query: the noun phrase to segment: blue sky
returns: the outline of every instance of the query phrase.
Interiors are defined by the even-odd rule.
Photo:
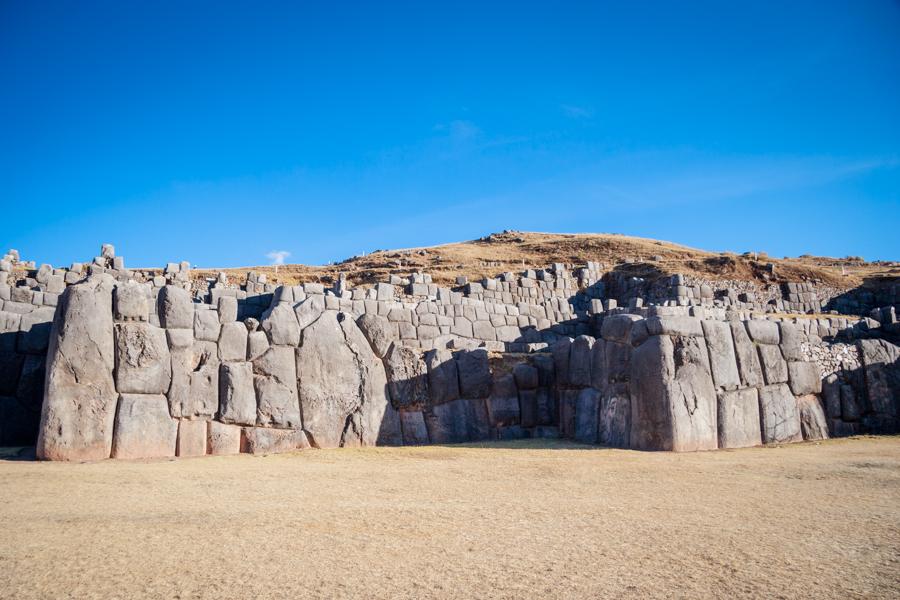
[[[205,267],[265,264],[271,251],[290,252],[287,261],[320,264],[368,251],[470,239],[504,229],[570,232],[614,232],[669,240],[711,250],[765,250],[777,256],[807,253],[900,260],[900,3],[891,0],[783,2],[390,3],[150,2],[0,2],[0,203],[4,220],[2,245],[19,248],[24,257],[60,265],[95,255],[101,242],[113,242],[131,267],[184,259]]]

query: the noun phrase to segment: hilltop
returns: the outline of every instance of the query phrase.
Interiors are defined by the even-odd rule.
[[[765,282],[810,281],[842,288],[864,286],[871,287],[900,278],[900,262],[869,263],[858,257],[835,258],[806,255],[795,258],[774,258],[762,252],[738,254],[706,251],[669,242],[614,234],[566,234],[506,231],[474,240],[434,246],[375,251],[369,254],[352,257],[335,264],[320,266],[289,264],[275,266],[255,266],[221,269],[194,269],[194,276],[211,277],[222,270],[232,277],[241,278],[250,270],[268,274],[269,280],[290,284],[311,281],[333,282],[343,272],[354,285],[386,281],[389,275],[423,271],[431,274],[435,282],[441,285],[454,285],[457,276],[464,275],[474,280],[504,272],[541,268],[556,262],[579,266],[591,261],[603,263],[607,269],[652,279],[677,273],[697,275],[709,279]],[[768,266],[774,265],[774,275]]]

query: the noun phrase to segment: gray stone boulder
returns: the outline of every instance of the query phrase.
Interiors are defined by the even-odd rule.
[[[121,394],[163,394],[168,391],[172,376],[172,366],[165,330],[153,326],[147,323],[118,323],[115,328],[116,363],[115,378],[117,391]]]
[[[718,392],[718,448],[740,448],[760,445],[762,441],[760,425],[760,406],[758,398],[758,392],[756,388]]]
[[[222,324],[218,344],[219,358],[223,361],[243,361],[247,360],[248,336],[248,332],[246,327],[243,323],[233,321]]]
[[[240,453],[241,445],[241,427],[216,421],[209,421],[207,433],[207,454],[212,455],[231,455]]]
[[[259,455],[281,453],[310,448],[310,443],[305,432],[299,429],[276,429],[265,427],[245,427],[242,432],[241,451],[250,454]]]
[[[237,298],[230,296],[222,296],[218,298],[217,306],[217,310],[221,325],[223,325],[237,321],[238,313],[238,305]]]
[[[820,440],[829,438],[829,430],[826,417],[820,400],[817,395],[810,394],[798,397],[797,400],[802,436],[804,440]]]
[[[148,321],[150,310],[150,295],[149,288],[132,280],[120,282],[115,286],[114,297],[115,319],[121,321]]]
[[[591,360],[592,356],[591,351],[594,340],[588,336],[583,335],[577,337],[573,342],[570,349],[569,364],[569,372],[568,379],[569,385],[576,387],[589,387],[591,384]]]
[[[468,440],[467,409],[469,401],[465,399],[458,399],[426,408],[423,414],[429,439],[432,444],[440,444],[461,443]]]
[[[51,460],[95,460],[110,457],[116,408],[118,398],[113,377],[115,350],[113,327],[112,292],[115,281],[107,275],[96,275],[79,284],[69,286],[60,298],[50,337],[47,363],[46,392],[42,412],[36,451],[37,458]]]
[[[701,322],[709,356],[711,369],[714,383],[719,389],[730,390],[737,389],[740,385],[740,380],[730,326],[726,322],[705,320]]]
[[[384,359],[391,401],[392,405],[399,410],[420,410],[428,404],[429,394],[427,367],[418,351],[395,342]]]
[[[857,342],[865,373],[866,388],[871,411],[881,418],[874,422],[879,433],[900,433],[900,347],[882,339],[866,339]]]
[[[769,385],[788,382],[787,362],[783,359],[780,349],[777,345],[770,345],[760,344],[757,347],[766,383]]]
[[[519,424],[520,420],[518,394],[513,375],[508,373],[501,374],[497,373],[494,378],[490,396],[488,400],[488,409],[491,425],[495,427],[501,427]]]
[[[598,418],[598,442],[605,446],[620,448],[630,448],[631,414],[631,401],[626,384],[617,383],[607,387],[602,396]]]
[[[393,329],[390,323],[386,318],[372,314],[367,313],[360,316],[357,320],[357,324],[364,335],[369,342],[376,355],[382,358],[386,356],[394,340]]]
[[[780,341],[780,335],[778,323],[771,321],[760,319],[751,319],[746,322],[746,328],[752,340],[759,344],[777,345]]]
[[[551,346],[551,351],[553,359],[556,384],[563,387],[569,386],[569,368],[570,352],[572,344],[572,340],[568,338],[562,338]]]
[[[21,315],[17,343],[17,348],[20,353],[44,355],[47,351],[55,312],[53,307],[41,306],[29,313]]]
[[[802,437],[799,412],[796,400],[787,385],[783,383],[760,387],[759,396],[762,436],[764,443],[783,443],[801,441]]]
[[[167,394],[171,416],[178,418],[187,417],[211,417],[217,413],[219,402],[219,385],[218,381],[219,371],[218,347],[215,343],[193,340],[192,330],[167,330],[167,337],[169,344],[172,368],[171,382]]]
[[[402,445],[402,437],[399,413],[390,403],[387,376],[382,360],[376,355],[362,331],[348,315],[344,314],[344,318],[339,320],[346,344],[355,357],[358,366],[361,382],[361,394],[359,406],[354,414],[358,416],[358,425],[356,429],[359,435],[359,442],[362,446],[385,445]]]
[[[300,340],[301,329],[294,311],[288,303],[276,303],[263,314],[261,321],[261,329],[267,333],[270,342],[274,345],[298,347]]]
[[[325,297],[322,295],[311,295],[305,300],[295,306],[294,311],[298,326],[301,331],[316,321],[321,316],[325,309]]]
[[[630,344],[632,326],[637,321],[642,320],[640,316],[628,314],[615,314],[603,318],[600,331],[601,337],[605,340],[617,342],[625,344]]]
[[[821,378],[817,364],[813,362],[799,362],[791,361],[787,363],[790,389],[795,396],[802,396],[812,394],[818,394],[822,392],[822,383]]]
[[[362,402],[361,389],[363,382],[358,355],[348,346],[342,326],[344,320],[349,319],[345,314],[329,310],[324,312],[317,320],[303,331],[303,342],[296,354],[296,360],[300,401],[304,418],[304,427],[313,446],[321,448],[336,447],[340,445],[348,417],[360,408]]]
[[[157,310],[161,326],[167,329],[192,329],[194,324],[194,310],[190,295],[185,289],[172,285],[167,285],[160,289],[157,299]]]
[[[742,385],[750,387],[760,387],[765,383],[755,344],[751,341],[744,325],[741,321],[734,320],[729,322],[735,349],[735,354]]]
[[[600,393],[596,390],[592,388],[585,388],[580,391],[576,399],[575,414],[575,439],[580,442],[588,444],[596,444],[599,440],[598,436],[599,432],[598,417],[600,408],[601,398]]]
[[[399,411],[404,446],[405,445],[424,445],[429,443],[429,439],[427,429],[422,411]]]
[[[175,455],[178,457],[189,457],[202,456],[206,454],[207,446],[207,430],[209,421],[203,420],[193,420],[183,419],[178,422],[178,429]]]
[[[193,329],[196,340],[211,342],[216,343],[219,338],[221,325],[216,311],[205,308],[199,309],[195,309]],[[196,307],[205,306],[197,304]]]
[[[789,361],[802,361],[804,358],[801,348],[801,344],[802,338],[800,330],[793,324],[781,321],[778,325],[780,334],[780,345],[784,358]]]
[[[520,390],[532,390],[537,388],[539,384],[539,379],[538,370],[534,367],[526,363],[518,363],[513,369],[513,374],[517,388]]]
[[[300,405],[298,399],[296,362],[294,348],[282,346],[273,346],[262,356],[252,362],[257,402],[257,425],[283,428],[298,429],[302,426]],[[340,429],[344,429],[342,421]],[[334,367],[339,369],[341,364]]]
[[[111,457],[121,459],[162,458],[175,456],[178,427],[178,422],[170,417],[166,399],[163,395],[121,394],[115,420],[115,430]]]
[[[673,316],[654,316],[646,319],[646,324],[649,335],[653,336],[662,335],[692,337],[699,337],[703,336],[703,332],[700,319],[687,316],[671,315]]]
[[[454,354],[457,364],[460,394],[464,398],[474,399],[479,398],[487,398],[491,392],[492,379],[488,354],[486,350],[478,348],[470,350],[459,351]]]
[[[455,400],[460,397],[459,390],[459,381],[456,362],[451,352],[445,349],[429,350],[425,355],[425,362],[428,374],[428,384],[429,396],[432,404],[436,405]]]
[[[631,363],[632,425],[630,440],[632,447],[637,449],[687,451],[713,449],[718,445],[716,424],[717,402],[706,349],[702,338],[658,335],[650,337],[633,352]]]
[[[254,383],[253,368],[251,362],[227,362],[221,364],[221,368],[219,380],[220,388],[220,401],[218,419],[223,422],[244,425],[255,425],[257,420],[257,404]]]

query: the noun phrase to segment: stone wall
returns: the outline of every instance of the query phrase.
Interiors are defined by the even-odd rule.
[[[565,265],[471,282],[461,278],[453,288],[439,287],[421,272],[368,287],[352,288],[344,278],[328,288],[318,283],[279,287],[251,272],[243,284],[232,284],[222,275],[204,287],[191,280],[187,263],[170,263],[163,272],[129,271],[108,245],[89,267],[58,272],[48,266],[8,275],[0,318],[0,367],[3,371],[0,434],[8,445],[33,441],[43,398],[38,454],[51,459],[159,456],[275,451],[314,446],[435,443],[555,436],[627,448],[693,450],[795,440],[825,435],[896,430],[896,347],[887,340],[862,340],[878,335],[881,321],[844,317],[763,319],[749,310],[753,302],[730,304],[699,287],[696,298],[646,306],[632,300],[626,308],[606,296],[602,265],[593,262],[574,272]],[[0,267],[11,274],[19,257],[9,254]],[[48,275],[62,278],[62,292],[50,292]]]

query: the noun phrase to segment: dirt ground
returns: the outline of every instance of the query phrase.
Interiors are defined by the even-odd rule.
[[[684,454],[647,453],[532,442],[488,446],[310,451],[267,457],[237,456],[149,462],[108,461],[86,465],[0,460],[0,598],[333,598],[784,597],[897,597],[900,592],[900,437],[850,439],[782,447]]]

